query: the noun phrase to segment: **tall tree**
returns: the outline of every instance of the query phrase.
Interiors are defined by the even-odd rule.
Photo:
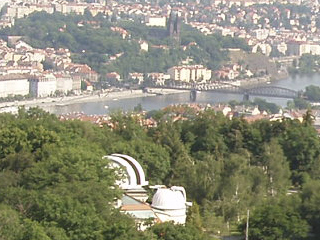
[[[273,203],[266,203],[252,212],[250,215],[249,228],[249,239],[256,240],[264,239],[267,240],[293,240],[304,239],[308,234],[309,230],[309,226],[305,220],[303,220],[298,211],[290,206],[290,204],[285,204],[277,203],[271,202]],[[244,230],[246,226],[245,222],[241,227],[242,230]],[[294,204],[297,205],[297,202]]]
[[[272,139],[270,143],[264,145],[264,152],[262,158],[262,166],[268,179],[268,190],[272,197],[278,194],[285,193],[290,185],[290,172],[289,165],[279,144],[277,139]]]

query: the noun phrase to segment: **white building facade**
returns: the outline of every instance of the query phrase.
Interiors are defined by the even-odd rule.
[[[52,95],[55,94],[55,93],[57,89],[57,84],[56,77],[51,73],[47,73],[49,74],[45,74],[31,77],[29,81],[30,81],[30,94],[35,97],[47,97]]]
[[[73,80],[69,74],[58,73],[53,75],[56,77],[56,81],[57,85],[56,87],[56,91],[59,91],[61,93],[67,94],[68,92],[73,90]]]
[[[287,45],[287,49],[288,55],[302,56],[304,54],[320,55],[320,45],[315,43],[303,42],[289,42]]]
[[[20,95],[24,96],[29,94],[29,82],[27,77],[23,75],[14,74],[10,74],[8,75],[0,76],[0,97],[4,98],[7,97],[16,95]]]
[[[145,20],[147,26],[151,26],[164,27],[166,26],[166,19],[167,21],[166,17],[162,16],[147,16]]]
[[[170,79],[175,81],[190,82],[197,82],[206,81],[211,79],[212,74],[211,70],[210,70],[206,68],[202,65],[184,65],[180,66],[175,66],[168,69],[168,74],[170,75]]]

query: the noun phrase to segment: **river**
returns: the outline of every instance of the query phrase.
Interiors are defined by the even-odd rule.
[[[109,100],[105,101],[82,103],[77,103],[65,106],[53,106],[45,109],[52,113],[59,114],[63,114],[71,112],[83,112],[89,115],[98,114],[100,115],[109,113],[113,111],[121,110],[128,111],[133,110],[135,106],[141,104],[142,108],[147,111],[160,109],[172,104],[186,103],[190,103],[189,93],[185,92],[176,94],[155,96],[141,97],[130,99]],[[304,90],[306,86],[311,85],[320,86],[320,74],[315,74],[311,76],[300,76],[290,77],[270,83],[269,86],[276,86],[283,87],[294,90]],[[199,92],[195,103],[204,104],[208,104],[225,103],[231,100],[236,100],[241,101],[243,97],[242,95],[207,92]],[[289,99],[264,97],[258,97],[265,99],[269,102],[273,102],[285,108]],[[254,99],[253,95],[250,99]]]

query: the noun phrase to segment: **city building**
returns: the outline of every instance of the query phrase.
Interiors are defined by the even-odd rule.
[[[81,77],[78,75],[72,75],[72,90],[77,93],[80,93],[81,91]]]
[[[145,24],[148,26],[165,27],[166,25],[166,17],[162,16],[146,16],[145,20]]]
[[[60,93],[66,94],[70,91],[73,90],[73,79],[72,79],[70,74],[68,74],[61,72],[63,73],[54,73],[54,75],[56,78],[56,84],[57,82],[56,91],[58,91]]]
[[[29,94],[29,83],[28,78],[26,75],[18,74],[10,74],[6,75],[0,76],[0,97],[3,98],[16,95],[20,95],[24,96]]]
[[[68,72],[72,75],[72,77],[76,76],[80,78],[82,82],[86,80],[91,82],[93,82],[91,83],[98,82],[98,77],[99,77],[98,73],[92,70],[88,65],[84,64],[80,64],[70,63],[69,65],[68,63],[64,70]]]
[[[147,77],[150,78],[155,85],[165,85],[165,81],[170,80],[170,74],[160,73],[156,72],[152,72],[154,73],[149,73],[148,72]]]
[[[320,55],[320,44],[305,42],[292,41],[287,43],[287,54],[290,55],[301,56],[304,54]]]
[[[46,73],[42,74],[36,75],[31,76],[29,80],[30,84],[30,94],[35,97],[46,97],[51,96],[56,93],[57,87],[57,82],[56,78],[53,73]]]
[[[134,73],[129,73],[129,79],[135,80],[139,85],[143,83],[144,79],[144,75],[143,73],[133,72]]]
[[[122,81],[121,78],[120,74],[119,74],[116,72],[109,72],[111,73],[107,73],[106,76],[107,81],[113,81],[118,82]]]
[[[211,70],[210,70],[206,68],[202,65],[183,65],[181,66],[175,66],[168,69],[168,74],[170,75],[170,79],[175,81],[190,82],[197,82],[206,81],[211,79]]]

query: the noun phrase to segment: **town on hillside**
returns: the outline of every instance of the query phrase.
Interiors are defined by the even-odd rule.
[[[320,0],[0,0],[0,240],[250,240],[320,240]]]
[[[3,39],[0,43],[0,98],[16,100],[14,96],[24,96],[38,98],[79,94],[83,91],[90,92],[97,89],[119,86],[130,88],[139,88],[147,86],[165,86],[168,82],[209,83],[222,84],[226,82],[237,85],[254,83],[258,76],[264,82],[288,76],[288,72],[316,71],[320,69],[317,58],[320,54],[319,34],[320,18],[318,1],[300,0],[219,0],[191,2],[187,1],[118,1],[96,0],[90,1],[80,0],[74,1],[52,0],[7,0],[1,2],[0,32]],[[72,49],[38,46],[28,43],[31,37],[23,35],[23,30],[17,30],[16,23],[31,16],[35,16],[36,12],[76,16],[78,29],[88,26],[92,29],[108,28],[108,31],[118,37],[119,41],[138,46],[138,54],[143,57],[147,53],[159,51],[174,58],[175,52],[167,52],[179,48],[178,58],[164,65],[160,62],[154,67],[133,66],[134,63],[127,52],[114,50],[104,54],[101,61],[84,58],[91,54],[86,50],[81,50],[75,58]],[[184,35],[186,26],[207,37],[214,36],[224,44],[217,51],[198,41],[187,41]],[[168,45],[159,40],[159,44],[155,44],[156,40],[149,41],[148,36],[144,39],[137,33],[122,26],[119,22],[131,22],[138,23],[149,29],[156,39],[168,38]],[[69,27],[65,24],[56,31],[62,34],[69,33]],[[67,42],[69,37],[60,35],[57,39]],[[110,25],[104,26],[102,21],[109,21]],[[46,32],[47,38],[52,37],[50,32]],[[15,35],[11,35],[10,29],[14,29]],[[123,67],[122,71],[111,71]],[[206,52],[210,54],[205,61]],[[134,37],[139,35],[139,41]]]

